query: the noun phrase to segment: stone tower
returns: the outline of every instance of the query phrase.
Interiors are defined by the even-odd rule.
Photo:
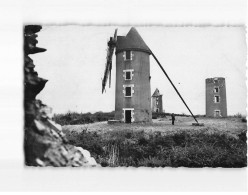
[[[225,78],[220,77],[217,77],[213,78],[207,78],[206,81],[206,116],[211,117],[227,117],[227,108],[226,91]]]
[[[150,72],[150,62],[149,57],[151,53],[150,49],[143,40],[135,28],[132,27],[126,36],[117,36],[116,55],[116,86],[115,109],[115,119],[120,120],[127,123],[138,122],[152,122],[151,105]]]
[[[152,112],[163,112],[163,108],[162,97],[162,93],[161,95],[159,91],[156,87],[156,89],[153,94],[152,97]]]

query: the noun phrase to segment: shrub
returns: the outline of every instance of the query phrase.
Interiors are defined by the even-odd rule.
[[[232,136],[228,133],[220,132],[217,130],[206,128],[202,130],[187,130],[175,132],[171,134],[163,135],[159,132],[147,133],[143,131],[119,130],[121,131],[110,131],[103,133],[90,132],[84,131],[79,133],[75,132],[66,132],[66,136],[71,144],[82,147],[90,151],[93,157],[103,166],[135,166],[147,166],[152,167],[165,166],[180,167],[178,166],[193,167],[245,167],[247,163],[246,155],[247,151],[246,140],[246,131],[241,132],[238,136]]]
[[[167,115],[168,117],[168,113],[158,112],[152,112],[152,119],[162,118],[166,118]]]
[[[246,123],[247,121],[247,119],[243,117],[241,120],[241,121]]]
[[[242,118],[242,114],[240,113],[238,113],[233,116],[236,118]]]
[[[148,157],[150,158],[145,158],[138,161],[139,166],[152,167],[160,167],[171,166],[171,163],[169,158],[165,159],[160,159],[156,157]]]
[[[71,112],[69,111],[68,113],[64,114],[54,114],[53,118],[55,122],[61,125],[69,125],[86,124],[95,122],[106,121],[114,118],[114,112],[107,113],[101,112],[97,112],[93,114],[89,113],[81,113]]]
[[[239,134],[238,135],[239,139],[245,143],[247,142],[247,135],[246,130],[244,130]]]

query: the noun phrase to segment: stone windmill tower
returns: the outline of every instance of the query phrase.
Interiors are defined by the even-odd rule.
[[[152,112],[163,112],[163,106],[162,97],[162,93],[161,95],[159,91],[156,87],[156,89],[153,94],[152,97]]]
[[[220,77],[217,77],[213,78],[207,78],[206,81],[206,116],[211,117],[227,117],[227,108],[226,91],[225,78]]]
[[[115,118],[127,122],[151,122],[152,117],[151,112],[151,105],[150,74],[150,62],[149,57],[151,53],[150,50],[139,34],[135,28],[131,28],[126,36],[117,36],[116,57],[116,86],[115,109]]]
[[[110,39],[109,44],[108,54],[112,50],[110,45],[114,45],[116,48],[116,82],[115,105],[115,119],[120,120],[127,123],[138,122],[151,122],[152,118],[151,109],[150,71],[150,62],[149,57],[151,53],[149,48],[144,41],[135,28],[132,27],[126,36],[116,36],[116,32],[114,38]],[[111,71],[105,70],[105,76],[103,80],[103,86],[105,86],[104,81],[106,84],[107,76],[106,72],[110,72]],[[108,61],[106,68],[111,70],[112,67],[108,68]],[[112,66],[112,63],[109,64]]]
[[[103,79],[102,80],[102,94],[105,90],[106,84],[109,77],[109,85],[111,84],[111,80],[112,58],[115,48],[116,50],[116,85],[115,108],[115,119],[126,123],[139,122],[152,122],[151,102],[150,73],[150,55],[152,55],[171,84],[189,111],[197,123],[198,124],[197,120],[176,88],[160,63],[154,54],[149,48],[144,41],[135,28],[132,27],[126,36],[117,36],[117,28],[115,31],[114,36],[109,38],[111,39],[108,42],[107,57],[106,58],[107,60]]]

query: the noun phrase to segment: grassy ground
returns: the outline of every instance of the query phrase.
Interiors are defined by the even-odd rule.
[[[156,119],[150,124],[126,124],[122,123],[109,125],[107,122],[99,122],[82,125],[71,125],[63,126],[63,130],[71,144],[82,147],[90,151],[93,157],[103,166],[146,166],[151,167],[164,166],[179,167],[177,166],[196,167],[245,167],[247,163],[246,155],[247,151],[246,140],[246,123],[242,122],[240,118],[231,118],[221,119],[207,118],[203,117],[198,119],[199,122],[205,124],[205,126],[198,127],[190,125],[195,121],[190,117],[176,117],[176,121],[174,126],[171,125],[170,117],[165,118]]]
[[[163,133],[168,133],[172,131],[185,130],[195,130],[206,129],[207,127],[221,131],[225,131],[234,134],[240,133],[241,131],[246,130],[246,123],[241,122],[241,118],[218,118],[220,119],[202,117],[197,119],[199,123],[204,123],[204,126],[191,126],[196,121],[191,117],[176,117],[175,126],[171,125],[170,117],[166,117],[168,118],[153,119],[153,123],[149,124],[143,123],[145,124],[135,124],[137,123],[130,124],[120,123],[108,125],[106,121],[102,122],[98,122],[89,124],[79,125],[66,125],[62,127],[66,131],[75,131],[80,132],[87,129],[87,131],[95,131],[99,133],[103,133],[107,131],[126,130],[124,129],[133,130],[143,130],[146,132],[159,131]]]

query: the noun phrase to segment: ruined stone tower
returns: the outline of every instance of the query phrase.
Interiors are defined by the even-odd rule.
[[[115,109],[115,118],[122,121],[127,123],[138,122],[151,122],[152,118],[151,109],[151,101],[150,78],[150,62],[149,57],[151,53],[150,49],[148,47],[139,34],[136,29],[132,27],[126,36],[117,36],[116,55],[116,86]]]
[[[156,87],[156,89],[153,94],[152,97],[152,112],[163,112],[163,108],[162,97],[162,93],[161,95],[159,91]]]
[[[225,78],[220,77],[217,77],[213,78],[207,78],[206,81],[206,116],[211,117],[227,117],[227,108],[226,91]]]

